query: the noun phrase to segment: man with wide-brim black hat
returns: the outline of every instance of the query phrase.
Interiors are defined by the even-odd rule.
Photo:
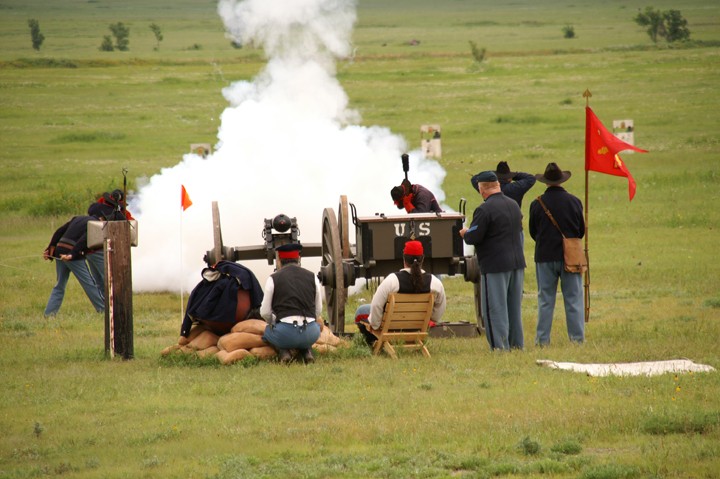
[[[506,196],[516,201],[521,208],[522,202],[525,193],[531,189],[537,181],[535,175],[523,172],[517,172],[511,171],[507,161],[500,161],[497,166],[495,172],[499,182],[502,193]]]
[[[569,340],[580,343],[584,342],[584,303],[582,281],[582,274],[568,272],[564,270],[563,236],[570,238],[583,238],[585,231],[583,208],[580,199],[566,191],[561,185],[571,177],[571,172],[562,170],[554,161],[547,165],[544,173],[536,175],[537,180],[547,185],[545,192],[530,204],[529,231],[531,236],[536,243],[534,256],[538,289],[538,320],[535,344],[542,346],[549,345],[558,281],[560,281],[565,310]],[[557,228],[553,223],[543,207],[543,204],[556,220]]]
[[[298,243],[289,243],[276,248],[279,265],[278,270],[267,279],[264,290],[264,295],[260,310],[261,316],[269,323],[263,335],[263,340],[270,344],[276,349],[280,362],[287,363],[293,359],[289,350],[298,350],[300,358],[306,363],[313,362],[312,346],[320,336],[321,328],[319,323],[322,310],[322,301],[321,286],[315,274],[299,265],[302,246]]]

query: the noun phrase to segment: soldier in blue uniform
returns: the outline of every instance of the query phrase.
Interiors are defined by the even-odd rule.
[[[481,291],[482,315],[491,349],[522,349],[524,345],[521,312],[521,305],[524,276],[525,263],[522,241],[522,215],[517,202],[502,193],[496,174],[492,171],[484,171],[472,177],[471,183],[482,196],[484,201],[474,212],[471,226],[460,231],[465,243],[474,246],[481,273]]]

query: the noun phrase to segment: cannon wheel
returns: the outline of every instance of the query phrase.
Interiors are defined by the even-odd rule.
[[[212,212],[214,248],[212,258],[209,260],[214,264],[224,259],[223,250],[223,245],[221,229],[219,209],[217,201],[212,201]]]
[[[329,267],[332,278],[329,285],[324,287],[328,322],[335,333],[344,333],[345,311],[344,311],[347,293],[344,283],[342,255],[339,232],[336,216],[332,208],[325,208],[323,212],[322,224],[321,261],[321,267]]]
[[[340,196],[338,215],[338,223],[340,243],[343,259],[348,259],[352,257],[352,254],[350,250],[349,233],[349,219],[347,195]]]
[[[479,333],[482,334],[485,332],[484,323],[482,315],[481,289],[481,284],[479,279],[477,283],[473,283],[475,312],[476,314],[477,328]]]

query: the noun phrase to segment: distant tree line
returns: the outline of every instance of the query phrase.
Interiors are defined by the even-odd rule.
[[[687,26],[687,21],[678,10],[659,11],[652,7],[646,7],[645,11],[639,11],[634,20],[638,25],[647,27],[647,32],[653,42],[656,44],[659,38],[663,38],[669,43],[677,41],[687,40],[690,36],[690,32]]]
[[[101,44],[98,50],[105,51],[129,51],[129,44],[130,28],[121,22],[108,25],[112,35],[105,35]],[[28,19],[33,50],[39,51],[46,37],[41,33],[38,19]],[[153,33],[156,41],[155,50],[159,50],[160,43],[163,39],[162,28],[153,22],[149,27]]]
[[[663,38],[669,43],[686,40],[690,38],[690,32],[687,26],[687,21],[682,15],[680,11],[674,9],[663,11],[658,10],[653,7],[646,7],[644,11],[639,11],[633,20],[639,25],[647,27],[647,32],[653,42],[657,44],[658,38]],[[108,25],[112,35],[105,35],[99,49],[103,51],[129,51],[129,43],[130,29],[121,22]],[[28,19],[33,50],[39,51],[44,41],[45,37],[40,31],[38,19]],[[479,48],[474,42],[470,41],[471,53],[476,63],[480,64],[484,61],[486,52],[484,48]],[[161,28],[153,22],[149,27],[156,39],[155,50],[159,50],[163,36]],[[564,38],[575,38],[574,26],[568,24],[562,28]],[[233,46],[237,48],[242,46],[233,42]]]
[[[687,26],[687,21],[682,15],[680,11],[672,9],[665,11],[661,11],[651,7],[646,7],[644,11],[639,10],[634,20],[638,25],[647,27],[647,32],[653,42],[657,43],[659,38],[663,38],[669,43],[679,41],[688,40],[690,36],[690,32]],[[562,28],[564,38],[575,38],[575,31],[573,26],[568,24]]]

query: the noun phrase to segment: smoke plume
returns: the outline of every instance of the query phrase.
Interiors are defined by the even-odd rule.
[[[204,254],[213,247],[211,202],[218,200],[224,246],[261,245],[264,220],[282,213],[297,218],[302,243],[320,243],[323,209],[332,207],[337,214],[339,197],[345,194],[361,216],[378,213],[399,214],[388,193],[403,177],[400,156],[409,149],[404,139],[381,126],[362,126],[359,113],[348,107],[348,98],[336,77],[336,62],[350,55],[352,28],[356,20],[355,0],[220,0],[218,10],[229,36],[240,44],[263,48],[267,58],[266,67],[251,81],[237,81],[221,91],[229,105],[222,114],[215,151],[206,158],[187,153],[178,164],[151,177],[130,206],[139,223],[139,246],[133,249],[133,282],[135,291],[190,291],[200,280]],[[423,158],[419,150],[410,151],[410,179],[431,189],[441,204],[445,197],[441,187],[446,172],[437,162]],[[262,285],[272,269],[265,260],[243,263],[254,271]],[[194,205],[183,212],[180,203],[181,184],[185,186]],[[303,258],[303,266],[313,271],[320,270],[318,258]]]

